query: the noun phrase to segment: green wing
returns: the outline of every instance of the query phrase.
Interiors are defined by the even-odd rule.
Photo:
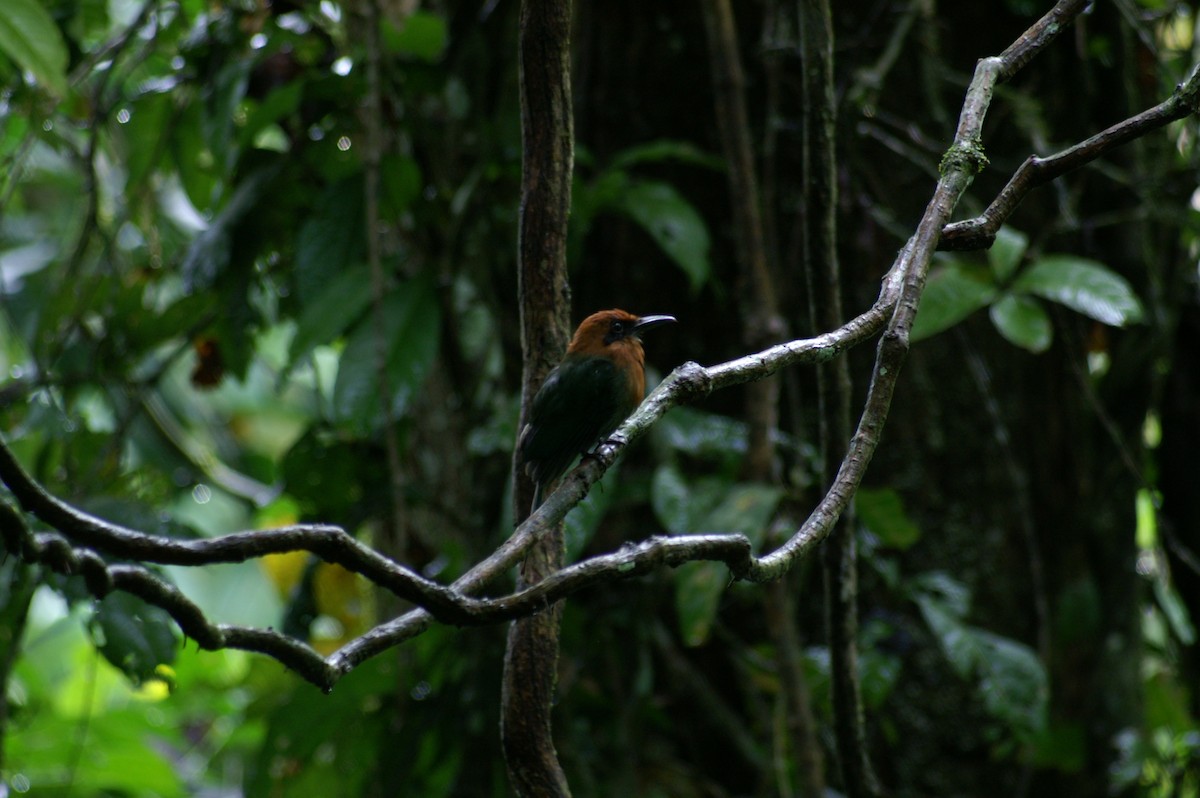
[[[569,468],[577,456],[589,450],[598,440],[612,431],[621,421],[622,398],[625,394],[624,378],[609,359],[597,357],[566,360],[552,371],[534,399],[529,422],[522,434],[520,445],[521,459],[530,475],[540,486],[559,476]]]

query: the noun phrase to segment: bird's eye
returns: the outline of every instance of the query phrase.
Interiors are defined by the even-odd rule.
[[[624,331],[624,326],[623,322],[619,321],[613,321],[611,327],[611,333],[618,335],[622,334]]]

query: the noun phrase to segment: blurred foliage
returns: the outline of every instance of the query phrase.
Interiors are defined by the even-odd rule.
[[[329,0],[3,0],[0,35],[0,431],[20,460],[50,491],[94,514],[153,533],[186,538],[309,521],[335,523],[428,576],[447,582],[492,549],[511,530],[508,488],[521,368],[514,263],[521,145],[516,88],[518,3],[390,4],[379,31],[380,153],[369,153],[366,6]],[[1196,539],[1173,478],[1195,487],[1188,419],[1200,393],[1188,346],[1200,244],[1194,119],[1031,195],[986,255],[941,257],[930,277],[912,338],[918,340],[868,486],[854,498],[862,559],[860,654],[868,734],[882,777],[896,795],[1198,795],[1197,584],[1179,553]],[[325,696],[271,660],[238,652],[199,652],[162,613],[123,593],[95,602],[78,577],[57,577],[6,556],[0,564],[0,675],[7,675],[0,778],[13,792],[47,796],[508,795],[497,732],[503,629],[435,629],[364,664]],[[798,641],[790,645],[766,620],[781,611],[761,587],[731,582],[724,566],[701,563],[575,595],[565,606],[555,741],[578,795],[795,795],[789,660],[808,687],[821,755],[832,764],[830,676],[819,589],[807,564],[789,577]],[[602,306],[676,314],[681,325],[647,344],[649,361],[663,371],[690,358],[709,363],[746,353],[728,203],[711,98],[698,4],[641,4],[576,2],[576,172],[569,242],[574,318]],[[1047,4],[1013,0],[1000,4],[944,4],[928,19],[921,3],[837,3],[841,247],[848,313],[865,307],[924,204],[972,63],[1006,45]],[[741,531],[762,551],[793,532],[818,498],[816,388],[808,371],[784,376],[777,484],[746,482],[741,472],[748,434],[735,391],[669,413],[566,521],[572,561],[656,534]],[[976,213],[1032,148],[1044,155],[1162,99],[1191,66],[1197,8],[1171,0],[1100,4],[996,98],[985,143],[991,163],[964,204]],[[284,629],[326,654],[400,609],[354,575],[301,553],[203,569],[160,569],[215,621]],[[798,42],[788,3],[737,4],[772,260],[783,308],[806,307],[796,239],[802,190]],[[378,154],[378,219],[368,221],[368,170]],[[371,274],[367,224],[379,235],[381,274]],[[400,478],[388,474],[386,435],[398,448]],[[856,352],[852,362],[860,389],[870,374]],[[881,59],[895,36],[902,58]]]

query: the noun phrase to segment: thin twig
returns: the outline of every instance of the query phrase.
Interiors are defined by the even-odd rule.
[[[985,249],[991,246],[998,230],[1032,189],[1095,160],[1108,152],[1167,124],[1200,111],[1200,64],[1197,64],[1184,84],[1180,84],[1170,98],[1156,106],[1110,127],[1100,133],[1048,157],[1029,156],[985,211],[977,217],[947,225],[943,230],[941,248],[948,250],[964,250]]]
[[[103,595],[106,588],[128,591],[167,609],[185,632],[203,645],[221,645],[264,653],[293,668],[312,683],[327,689],[364,660],[421,633],[435,620],[466,625],[531,614],[582,586],[644,572],[656,567],[703,559],[725,561],[735,578],[762,582],[780,577],[825,538],[853,495],[876,448],[908,346],[908,336],[930,262],[947,219],[982,162],[978,136],[996,81],[1009,76],[1085,6],[1084,0],[1063,0],[1000,57],[981,60],[965,101],[954,143],[943,162],[942,176],[918,228],[883,281],[879,298],[871,308],[837,329],[813,338],[787,342],[707,369],[691,362],[677,368],[593,457],[586,458],[500,548],[448,587],[428,580],[372,550],[334,526],[306,525],[239,533],[203,540],[177,540],[140,532],[99,520],[51,496],[27,475],[7,448],[0,442],[0,477],[25,509],[70,538],[29,534],[19,513],[0,503],[0,527],[8,550],[20,552],[23,559],[79,569],[93,592]],[[470,597],[522,559],[532,544],[581,500],[626,447],[671,408],[733,385],[760,379],[789,366],[822,362],[878,334],[885,325],[865,406],[847,454],[827,494],[795,533],[777,549],[762,557],[751,556],[749,542],[737,535],[692,535],[652,540],[560,570],[539,584],[500,599],[474,599]],[[271,553],[305,549],[362,575],[423,607],[373,629],[324,659],[308,646],[273,631],[210,624],[178,590],[140,566],[108,565],[90,549],[142,561],[188,565],[241,561]]]

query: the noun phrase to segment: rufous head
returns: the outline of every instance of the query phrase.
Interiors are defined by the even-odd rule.
[[[650,328],[677,321],[671,315],[649,315],[640,317],[620,309],[611,309],[594,313],[586,318],[578,327],[568,347],[568,354],[587,355],[603,355],[629,348],[641,350],[640,335]]]

